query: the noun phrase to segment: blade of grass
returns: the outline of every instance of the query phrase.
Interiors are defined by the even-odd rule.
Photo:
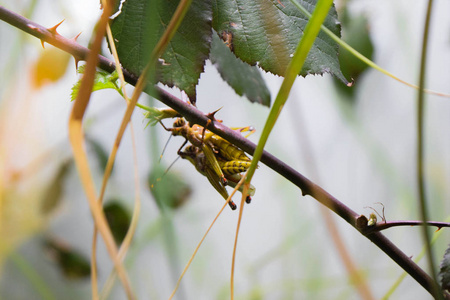
[[[120,88],[121,94],[128,103],[130,101],[128,97],[124,88],[125,84],[123,73],[120,67],[120,63],[115,46],[114,40],[112,34],[109,23],[107,23],[106,30],[107,36],[114,59],[116,67],[121,84]],[[99,197],[97,200],[100,205],[102,205],[107,183],[109,178],[112,171],[112,166],[114,162],[110,163],[112,153],[108,158],[107,164],[104,173]],[[91,260],[96,262],[97,242],[98,229],[94,227],[93,235],[92,240],[92,247]],[[97,278],[97,265],[92,263],[91,270],[93,277]],[[98,293],[97,281],[95,279],[95,287],[93,284],[93,292]],[[133,127],[131,126],[131,132],[133,132]],[[133,135],[132,137],[134,142]]]
[[[133,155],[134,178],[135,182],[135,197],[133,213],[130,225],[123,241],[120,247],[118,255],[120,260],[123,261],[128,250],[135,233],[137,225],[139,218],[141,205],[140,196],[139,190],[140,190],[138,165],[135,136],[133,126],[130,126],[132,143]],[[104,286],[100,295],[100,299],[107,299],[112,288],[114,283],[116,274],[113,269]]]
[[[244,185],[239,209],[239,213],[237,225],[236,229],[234,245],[233,247],[232,262],[230,280],[230,290],[231,300],[235,299],[234,298],[234,281],[235,267],[236,255],[237,245],[240,227],[242,219],[245,202],[248,193],[248,189],[249,185]]]
[[[416,130],[417,138],[417,180],[419,199],[418,197],[420,215],[423,222],[427,222],[428,218],[427,197],[426,192],[424,168],[424,142],[425,138],[424,125],[425,103],[424,94],[423,90],[425,85],[425,76],[426,64],[431,15],[433,0],[429,0],[427,8],[423,35],[421,61],[420,63],[419,86],[417,108],[417,126]],[[430,272],[434,282],[434,296],[438,299],[443,299],[443,295],[439,286],[437,279],[437,274],[435,266],[435,261],[430,241],[429,226],[423,226],[423,237],[425,244],[428,263]]]
[[[171,39],[175,34],[177,30],[188,10],[192,1],[193,0],[181,0],[165,31],[150,55],[150,59],[138,80],[132,95],[131,100],[127,101],[127,107],[119,129],[105,169],[99,201],[101,201],[104,195],[105,189],[114,164],[118,149],[127,126],[131,119],[132,114],[139,98],[142,92],[146,86],[149,78],[151,78],[154,74],[154,67],[158,57],[163,53]],[[123,73],[119,70],[119,77],[122,74],[121,82],[123,78]],[[116,66],[121,66],[117,63],[116,61]],[[117,54],[115,59],[118,59]],[[122,81],[121,85],[124,85]]]
[[[139,190],[139,176],[135,137],[133,124],[130,124],[133,154],[133,160],[135,184],[135,199],[133,213],[130,226],[120,247],[118,255],[120,260],[123,261],[136,231],[137,223],[139,219],[141,204]],[[116,271],[113,269],[104,286],[100,295],[100,299],[107,299],[116,279]],[[107,30],[107,34],[111,47],[116,66],[120,66],[120,65],[116,49],[114,44],[111,30],[108,23]],[[120,88],[125,99],[128,103],[130,101],[124,88],[125,84],[123,73],[121,68],[117,67],[116,69],[118,73],[121,84]],[[99,199],[100,203],[103,198],[103,194],[106,187],[107,180],[104,175],[102,186],[102,193]],[[108,175],[109,178],[111,170]],[[95,230],[94,235],[95,236],[96,232]],[[94,241],[96,241],[95,237]]]
[[[90,54],[88,56],[85,71],[82,80],[79,92],[75,101],[69,120],[69,137],[74,154],[75,163],[79,172],[83,187],[87,196],[89,205],[93,216],[95,226],[99,229],[107,249],[116,269],[129,299],[134,299],[134,295],[127,275],[124,266],[118,258],[118,252],[110,229],[107,223],[106,218],[100,205],[97,201],[96,193],[86,153],[84,149],[85,140],[82,125],[82,121],[91,95],[96,68],[98,61],[98,55],[106,28],[112,9],[112,5],[105,3],[103,7],[103,12],[97,25],[96,31]],[[98,290],[96,273],[92,273],[91,278],[93,299],[98,299]],[[93,254],[91,263],[94,267],[96,263],[96,258]]]
[[[210,225],[199,243],[193,253],[185,267],[177,282],[176,286],[173,291],[169,298],[169,300],[171,300],[174,296],[176,292],[177,291],[181,281],[187,271],[189,267],[196,255],[199,249],[206,237],[209,232],[212,228],[216,221],[230,201],[236,192],[244,182],[244,180],[245,176],[244,175],[227,199],[225,203],[220,210]],[[243,206],[241,202],[241,207]]]
[[[243,204],[249,188],[250,184],[258,163],[263,153],[265,145],[272,130],[287,100],[294,82],[301,70],[308,54],[332,5],[333,0],[318,0],[312,16],[306,26],[304,33],[288,66],[281,86],[279,90],[266,122],[259,141],[254,153],[250,168],[248,169],[243,192],[236,231],[235,242],[233,252],[231,278],[230,288],[231,292],[231,299],[234,299],[234,280],[235,258],[236,251],[239,232],[243,211]]]
[[[55,295],[53,294],[51,289],[36,270],[32,266],[26,259],[17,252],[13,252],[10,256],[11,259],[17,267],[24,275],[24,277],[28,279],[32,285],[36,290],[37,294],[43,299],[52,300],[56,299]]]
[[[182,0],[179,4],[167,27],[167,28],[155,47],[152,52],[149,61],[138,80],[132,95],[131,99],[128,103],[126,111],[123,117],[121,125],[116,137],[115,143],[110,155],[105,172],[105,176],[109,177],[109,175],[112,169],[120,142],[139,98],[142,92],[146,86],[149,78],[153,76],[154,66],[158,57],[162,54],[177,30],[189,8],[192,0]],[[107,185],[105,181],[103,185]]]
[[[254,154],[251,165],[249,169],[245,185],[249,186],[257,165],[262,155],[265,145],[283,107],[288,98],[290,91],[295,80],[303,66],[309,51],[313,44],[315,39],[320,31],[320,27],[325,19],[333,2],[332,0],[319,0],[316,5],[315,9],[305,29],[304,34],[299,43],[285,74],[284,79],[275,100],[266,122]]]

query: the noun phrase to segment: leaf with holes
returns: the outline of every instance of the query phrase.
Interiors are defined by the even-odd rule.
[[[214,32],[213,36],[210,57],[211,62],[215,65],[221,76],[235,91],[240,96],[245,95],[251,102],[255,102],[266,106],[270,106],[270,93],[260,72],[256,66],[250,66],[234,56],[230,50],[230,45],[227,45],[221,41],[219,37]]]
[[[183,21],[157,64],[156,77],[158,81],[170,87],[175,86],[186,92],[191,101],[195,101],[197,85],[200,75],[204,70],[205,59],[208,59],[211,40],[211,25],[212,11],[211,2],[207,0],[195,0],[191,5]],[[111,27],[120,61],[124,67],[136,75],[140,74],[146,65],[155,46],[165,30],[179,2],[175,0],[128,0],[123,3],[122,11],[113,21]]]
[[[223,37],[227,37],[226,42],[231,45],[236,56],[251,65],[257,65],[266,71],[278,75],[283,76],[309,19],[299,11],[290,1],[284,0],[271,1],[265,0],[239,0],[237,1],[213,1],[213,28]],[[340,70],[338,58],[338,45],[324,33],[320,32],[309,53],[300,75],[331,73],[345,83],[348,83]],[[323,24],[335,34],[340,36],[340,27],[334,5]],[[312,14],[317,0],[296,0]]]

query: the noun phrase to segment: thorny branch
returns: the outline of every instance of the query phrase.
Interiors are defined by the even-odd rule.
[[[380,231],[385,230],[389,228],[403,226],[432,226],[437,227],[437,231],[445,227],[450,227],[450,223],[442,222],[429,221],[425,222],[421,221],[405,220],[399,220],[395,221],[379,222],[376,225],[372,226],[367,226],[363,231],[364,234],[368,234],[376,231]]]
[[[357,219],[361,216],[335,198],[323,189],[295,170],[266,151],[265,150],[260,161],[281,175],[301,189],[304,196],[309,195],[333,211],[375,244],[429,292],[433,294],[433,282],[429,275],[416,264],[380,232],[366,231],[366,227],[357,226]],[[201,125],[239,147],[249,154],[253,154],[256,145],[219,122],[212,122],[207,116],[193,106],[186,103],[156,86],[148,86],[145,92],[182,114],[191,123]],[[0,19],[28,33],[73,55],[76,61],[85,60],[89,51],[87,48],[81,46],[73,39],[68,39],[58,34],[54,28],[48,29],[19,15],[0,5]],[[104,56],[99,56],[99,68],[112,73],[115,69],[115,64]],[[127,82],[133,85],[137,83],[137,76],[123,68],[124,75]]]

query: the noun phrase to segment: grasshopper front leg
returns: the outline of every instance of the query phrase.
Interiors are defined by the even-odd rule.
[[[203,144],[201,148],[206,158],[206,161],[210,169],[214,171],[216,175],[220,178],[221,183],[225,186],[229,183],[228,182],[224,175],[224,174],[215,155],[212,149],[209,145],[205,144]]]

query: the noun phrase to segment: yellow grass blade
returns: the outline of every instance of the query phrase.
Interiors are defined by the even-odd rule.
[[[139,177],[137,156],[136,149],[135,137],[133,127],[134,126],[130,126],[132,142],[133,154],[134,175],[135,181],[135,195],[134,208],[130,226],[124,239],[119,250],[119,258],[122,262],[128,250],[137,227],[137,223],[139,219],[141,203],[140,198],[139,189]],[[112,288],[116,277],[116,272],[113,270],[109,276],[101,292],[100,299],[107,299]]]
[[[240,227],[241,222],[243,213],[244,205],[246,198],[248,194],[249,186],[249,184],[244,184],[241,201],[239,209],[239,215],[236,230],[234,245],[233,249],[232,262],[231,270],[230,283],[230,291],[231,299],[233,300],[234,298],[234,279],[235,263],[237,244]],[[247,171],[240,181],[238,186],[235,188],[238,188],[245,179],[248,171]]]
[[[95,225],[99,230],[105,242],[107,249],[116,268],[127,295],[129,299],[135,299],[125,270],[121,262],[118,257],[118,251],[100,204],[96,201],[97,199],[95,189],[86,154],[83,148],[84,144],[84,136],[82,128],[82,122],[89,100],[92,89],[97,63],[102,41],[112,8],[108,3],[104,3],[104,7],[103,12],[97,26],[95,38],[92,44],[92,48],[87,60],[86,69],[81,83],[80,90],[72,110],[69,121],[69,137],[74,153],[75,163],[79,172],[83,187],[87,196],[89,205],[94,218]],[[91,279],[93,290],[92,295],[93,299],[98,299],[97,280],[96,273],[92,273]],[[93,256],[92,266],[96,265],[95,256]]]
[[[190,266],[204,240],[211,229],[220,215],[231,200],[234,195],[239,188],[243,183],[245,178],[245,176],[243,176],[239,183],[236,186],[228,198],[225,203],[212,222],[203,236],[193,253],[179,278],[173,291],[169,298],[169,300],[173,298],[175,294],[178,289],[182,279]],[[241,203],[241,206],[243,206],[243,203]]]

